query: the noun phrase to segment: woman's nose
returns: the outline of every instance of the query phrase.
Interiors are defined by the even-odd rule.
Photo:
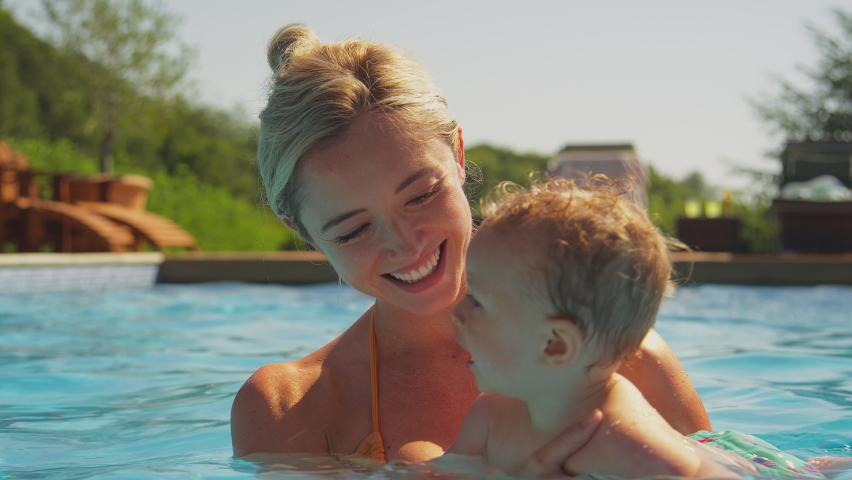
[[[389,223],[389,227],[387,231],[387,242],[388,248],[395,257],[402,258],[414,257],[422,254],[420,242],[417,237],[417,227],[411,222],[404,219],[392,219]]]

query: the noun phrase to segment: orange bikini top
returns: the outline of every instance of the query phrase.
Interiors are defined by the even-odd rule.
[[[353,456],[375,461],[382,463],[387,463],[385,455],[385,450],[382,438],[379,429],[378,404],[377,366],[376,339],[374,321],[374,315],[375,307],[372,308],[370,322],[370,352],[371,374],[372,400],[372,417],[373,431],[361,444],[353,455]]]

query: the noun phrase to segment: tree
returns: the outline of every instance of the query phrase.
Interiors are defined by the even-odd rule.
[[[546,170],[550,156],[534,153],[518,153],[508,148],[494,146],[487,144],[480,144],[466,149],[465,156],[474,173],[468,187],[474,213],[478,213],[479,199],[485,196],[499,183],[503,181],[510,181],[526,187],[529,183],[529,173]]]
[[[820,57],[814,67],[799,67],[813,84],[810,90],[801,89],[785,79],[778,80],[782,92],[776,97],[764,95],[760,99],[751,101],[761,118],[774,126],[774,130],[785,135],[790,141],[823,140],[852,141],[852,14],[836,8],[833,13],[840,31],[836,36],[811,25],[806,26],[820,53]]]
[[[98,94],[93,97],[102,135],[99,158],[101,171],[110,174],[113,168],[113,152],[119,131],[118,120],[121,109],[131,106],[121,102],[129,88],[146,96],[157,97],[167,95],[178,89],[191,64],[194,52],[177,39],[177,30],[182,18],[163,10],[160,4],[139,0],[41,0],[48,21],[54,28],[54,40],[61,48],[82,55],[106,69],[108,75],[91,75],[90,81]]]

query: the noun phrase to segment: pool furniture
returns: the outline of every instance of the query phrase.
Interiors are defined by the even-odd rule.
[[[695,218],[679,217],[676,224],[677,238],[682,242],[694,250],[705,252],[742,252],[743,248],[740,233],[741,222],[737,217],[725,217],[711,218],[701,217]]]
[[[161,252],[170,247],[184,248],[193,251],[197,250],[196,240],[190,234],[169,219],[145,210],[148,191],[153,187],[153,183],[149,178],[138,175],[123,175],[119,177],[104,174],[84,177],[58,177],[55,181],[54,197],[58,191],[62,201],[70,202],[77,206],[106,218],[118,224],[129,228],[134,238],[134,250],[141,251],[146,241]]]
[[[781,242],[783,250],[803,252],[823,253],[852,251],[852,201],[828,201],[776,198],[772,204],[772,210],[778,215],[781,225]],[[782,163],[781,188],[792,182],[804,182],[822,175],[833,175],[848,188],[852,186],[852,143],[831,141],[789,142],[781,157]]]
[[[11,243],[17,252],[36,252],[48,250],[66,253],[79,252],[119,252],[144,251],[146,243],[162,252],[174,247],[196,251],[197,247],[195,240],[190,234],[168,219],[145,210],[147,193],[154,185],[147,177],[136,175],[100,175],[88,176],[60,175],[32,170],[23,155],[0,141],[0,246],[6,248]],[[41,198],[38,180],[47,178],[52,182],[52,199]]]

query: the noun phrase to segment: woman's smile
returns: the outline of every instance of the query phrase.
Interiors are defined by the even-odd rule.
[[[444,250],[445,252],[447,242],[445,241],[429,256],[414,265],[421,265],[417,268],[405,267],[394,273],[382,275],[381,276],[397,287],[408,293],[416,293],[426,290],[440,282],[445,271]],[[411,281],[406,279],[411,277]],[[409,271],[417,273],[409,273]]]
[[[443,242],[432,253],[417,261],[411,266],[407,266],[390,273],[386,275],[398,281],[406,283],[414,283],[434,273],[441,256]]]

